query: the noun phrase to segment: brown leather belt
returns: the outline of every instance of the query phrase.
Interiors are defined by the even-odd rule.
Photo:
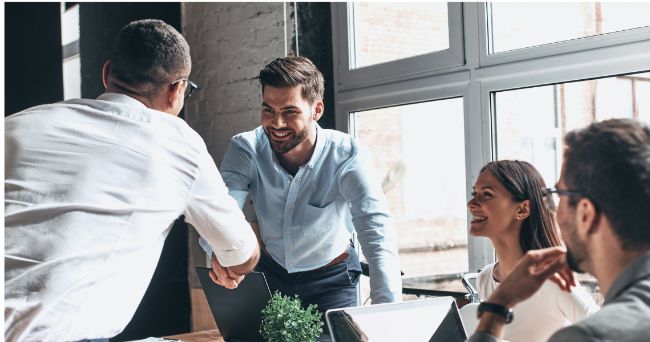
[[[332,266],[340,262],[347,260],[350,254],[347,249],[343,253],[333,259],[327,264],[315,270],[321,270]],[[268,256],[272,261],[272,258],[270,254],[266,249],[265,247],[262,247],[262,252]]]
[[[347,250],[341,254],[329,262],[329,263],[322,267],[320,268],[323,269],[332,266],[338,263],[346,260],[349,256],[349,252]]]

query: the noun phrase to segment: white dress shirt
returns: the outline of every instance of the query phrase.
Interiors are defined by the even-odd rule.
[[[257,242],[235,200],[230,196],[202,139],[182,120],[172,115],[148,108],[138,101],[125,95],[107,93],[94,100],[73,100],[31,108],[5,119],[5,340],[10,341],[63,341],[111,337],[121,332],[133,316],[154,272],[166,237],[174,220],[181,215],[206,239],[223,266],[239,265],[251,257]]]

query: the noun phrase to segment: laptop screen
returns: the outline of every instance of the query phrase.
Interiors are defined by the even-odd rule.
[[[262,311],[271,297],[270,292],[263,273],[253,272],[248,274],[236,289],[228,289],[214,283],[209,276],[209,268],[196,267],[196,270],[204,290],[209,305],[218,328],[225,341],[264,341],[259,333],[262,320]]]
[[[375,341],[465,341],[467,337],[455,303],[453,297],[440,297],[431,299],[410,301],[399,303],[385,304],[329,310],[326,315],[331,335],[334,342]]]

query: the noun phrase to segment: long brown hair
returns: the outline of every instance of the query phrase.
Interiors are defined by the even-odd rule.
[[[530,214],[522,223],[522,227],[519,240],[522,249],[524,253],[530,250],[538,249],[561,245],[561,240],[558,234],[552,212],[549,211],[544,203],[543,189],[546,188],[545,182],[537,169],[528,162],[515,160],[502,160],[491,162],[484,166],[481,171],[490,171],[497,179],[508,191],[517,202],[521,202],[528,199],[530,203]]]

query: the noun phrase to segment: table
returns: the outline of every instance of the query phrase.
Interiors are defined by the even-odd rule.
[[[166,339],[176,340],[180,340],[188,342],[212,342],[216,341],[219,342],[223,342],[224,340],[220,334],[218,329],[213,330],[203,331],[182,334],[163,337]]]

